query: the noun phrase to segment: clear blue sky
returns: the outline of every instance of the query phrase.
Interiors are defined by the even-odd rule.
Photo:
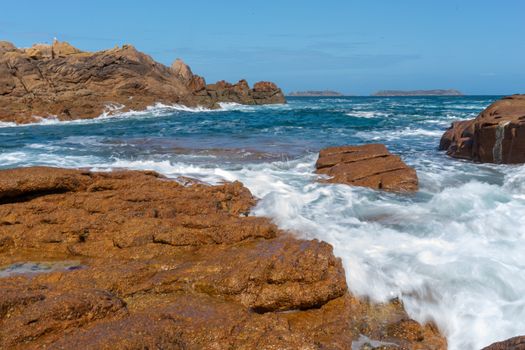
[[[413,89],[456,88],[470,94],[496,94],[525,93],[525,0],[331,0],[320,1],[298,0],[275,0],[123,1],[115,0],[65,1],[19,1],[3,2],[0,17],[0,38],[22,46],[29,46],[35,42],[50,42],[55,36],[85,50],[98,50],[128,43],[149,54],[162,63],[169,64],[177,57],[183,58],[194,70],[211,82],[222,79],[234,81],[244,77],[251,83],[260,80],[274,80],[287,91],[309,89],[334,89],[351,94],[367,94],[380,89]]]

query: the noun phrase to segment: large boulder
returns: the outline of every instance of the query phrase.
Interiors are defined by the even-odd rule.
[[[316,173],[328,175],[330,178],[323,181],[334,183],[340,183],[357,186],[369,187],[374,189],[398,192],[412,192],[418,190],[418,180],[416,171],[405,164],[399,156],[393,155],[389,152],[385,145],[381,144],[368,144],[359,146],[346,146],[332,147],[321,150],[316,165]]]
[[[477,162],[504,163],[525,163],[525,95],[513,95],[494,102],[474,119],[456,122],[443,134],[439,148],[441,150],[446,150],[447,155],[457,158],[472,160]]]
[[[423,349],[444,350],[447,343],[432,324],[422,325],[409,318],[401,303],[395,300],[377,305],[355,297],[348,292],[341,260],[335,257],[329,244],[315,240],[301,240],[277,228],[269,219],[247,215],[257,201],[244,186],[238,182],[209,186],[187,179],[169,180],[153,172],[116,171],[107,173],[36,167],[0,171],[0,348],[4,349],[131,349],[155,348],[170,349],[352,349],[352,342],[366,336],[372,340],[409,350]],[[10,273],[4,266],[18,267],[23,261],[48,266],[69,266],[65,262],[76,262],[73,269],[49,268],[42,273]]]
[[[65,42],[54,41],[52,45],[38,44],[26,49],[17,49],[9,42],[0,42],[0,121],[24,123],[36,121],[40,117],[56,117],[61,120],[93,118],[105,113],[124,112],[128,110],[141,110],[156,103],[173,104],[180,104],[192,107],[218,108],[220,102],[231,102],[254,105],[286,102],[283,93],[274,83],[257,83],[253,89],[243,80],[236,84],[222,83],[207,85],[203,78],[192,73],[191,69],[181,60],[175,61],[171,67],[164,66],[130,45],[92,53],[82,51]]]

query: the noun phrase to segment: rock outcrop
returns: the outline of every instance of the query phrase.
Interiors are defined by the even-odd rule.
[[[374,189],[398,192],[412,192],[418,190],[418,180],[416,171],[405,164],[399,156],[392,155],[383,144],[368,144],[359,146],[346,146],[332,147],[321,150],[316,165],[317,173],[330,176],[330,178],[324,181],[332,183],[339,183],[357,186],[369,187]]]
[[[525,350],[525,336],[519,336],[504,341],[495,343],[481,350]]]
[[[169,180],[153,172],[116,171],[107,173],[36,167],[0,171],[0,267],[22,262],[53,262],[77,261],[77,268],[68,270],[50,270],[46,273],[12,275],[0,279],[0,348],[19,349],[49,348],[116,349],[147,348],[174,349],[351,349],[351,342],[364,336],[381,341],[393,348],[412,349],[446,349],[446,342],[433,325],[420,325],[410,319],[398,301],[377,305],[354,297],[348,292],[342,262],[334,256],[330,245],[316,240],[300,240],[280,230],[267,219],[247,215],[257,200],[238,182],[209,187],[189,179]]]
[[[513,164],[511,163],[525,163],[525,95],[513,95],[494,102],[474,119],[456,122],[443,134],[440,144],[439,149],[447,151],[447,155],[458,158],[481,162]]]
[[[180,60],[176,60],[170,68],[154,61],[151,57],[138,51],[132,46],[128,45],[94,53],[83,52],[67,43],[55,41],[52,45],[38,44],[26,49],[19,49],[7,42],[0,42],[0,121],[9,121],[23,123],[35,121],[37,117],[55,116],[61,120],[79,119],[96,117],[105,112],[133,110],[140,110],[157,103],[186,105],[191,107],[200,106],[217,109],[219,102],[234,102],[244,104],[258,104],[285,103],[285,98],[281,91],[275,84],[267,82],[256,83],[252,90],[244,79],[233,85],[225,82],[207,85],[203,78],[192,73],[191,69]]]

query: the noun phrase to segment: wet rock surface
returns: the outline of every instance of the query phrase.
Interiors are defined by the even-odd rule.
[[[513,164],[511,163],[525,163],[525,95],[513,95],[494,102],[474,119],[456,122],[446,131],[442,137],[439,148],[446,151],[448,156],[480,162]]]
[[[405,164],[399,156],[392,155],[384,145],[380,144],[368,144],[359,146],[344,146],[332,147],[321,150],[316,165],[317,173],[330,176],[330,178],[324,181],[332,183],[339,183],[357,186],[369,187],[374,189],[398,192],[410,192],[417,191],[418,187],[418,180],[416,171]]]
[[[497,342],[491,345],[484,348],[483,350],[525,350],[525,336],[519,336],[501,342]]]
[[[401,303],[374,304],[351,295],[348,291],[341,261],[335,257],[329,244],[315,240],[300,240],[280,230],[266,218],[247,216],[257,200],[239,182],[210,186],[184,179],[179,182],[167,179],[154,172],[115,171],[106,173],[38,167],[0,171],[0,242],[5,242],[0,251],[0,267],[23,262],[54,261],[75,261],[82,265],[81,269],[51,271],[38,274],[18,274],[0,279],[0,348],[21,349],[52,348],[113,349],[148,348],[171,349],[351,349],[351,343],[365,336],[400,349],[446,349],[446,342],[433,325],[419,325],[408,317]]]
[[[192,73],[191,69],[181,60],[176,60],[170,68],[155,61],[149,56],[136,50],[133,46],[128,45],[98,52],[83,52],[67,43],[55,41],[52,45],[38,44],[26,49],[19,49],[8,42],[0,42],[0,121],[7,121],[25,123],[37,121],[39,117],[55,116],[61,120],[93,118],[105,113],[123,112],[130,110],[142,110],[156,103],[179,104],[192,107],[199,106],[210,108],[217,108],[219,102],[232,102],[244,104],[260,104],[285,103],[285,98],[281,91],[275,84],[268,82],[257,82],[252,89],[244,79],[233,85],[223,81],[208,86],[203,78]]]

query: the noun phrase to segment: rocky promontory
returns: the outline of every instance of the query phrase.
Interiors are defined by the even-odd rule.
[[[378,346],[382,349],[446,349],[446,342],[433,325],[421,325],[409,318],[398,300],[379,305],[353,296],[348,290],[341,260],[335,257],[329,244],[315,240],[300,240],[291,233],[279,230],[269,219],[248,215],[256,200],[242,184],[238,182],[209,186],[187,178],[169,180],[154,172],[117,171],[102,173],[80,170],[34,167],[0,171],[0,348],[13,349],[153,349],[371,349]],[[21,270],[25,263],[38,268]]]
[[[525,163],[525,95],[513,95],[494,102],[474,119],[455,122],[443,135],[439,146],[439,150],[446,150],[447,155],[457,158],[472,160],[478,162],[501,163]]]
[[[356,186],[362,186],[380,190],[399,192],[413,192],[418,190],[418,180],[416,171],[405,164],[399,156],[393,155],[389,152],[385,145],[381,144],[368,144],[359,146],[342,146],[326,148],[320,151],[316,166],[316,173],[331,176],[325,182],[346,184]]]
[[[233,84],[223,81],[213,84],[206,84],[205,79],[192,73],[191,69],[181,60],[177,60],[169,67],[154,61],[151,57],[128,45],[98,52],[84,52],[65,42],[54,41],[52,45],[37,44],[30,48],[17,48],[9,42],[0,41],[0,121],[23,123],[33,122],[40,117],[55,117],[62,120],[93,118],[107,112],[134,110],[141,110],[156,103],[177,104],[192,107],[200,106],[208,108],[217,108],[219,102],[231,102],[256,105],[261,104],[284,103],[285,99],[281,90],[272,82],[258,82],[251,89],[245,79]]]

